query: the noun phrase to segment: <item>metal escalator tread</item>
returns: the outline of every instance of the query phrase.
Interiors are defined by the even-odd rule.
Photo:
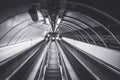
[[[60,69],[61,68],[57,67],[52,68],[48,67],[46,70],[45,80],[49,80],[47,79],[52,80],[61,80]]]
[[[59,64],[57,58],[58,58],[57,55],[58,57],[57,52],[55,48],[55,44],[53,42],[51,45],[51,50],[50,48],[49,55],[51,55],[47,58],[49,58],[48,65],[46,68],[45,76],[44,80],[62,80],[61,75],[60,68],[58,64]]]

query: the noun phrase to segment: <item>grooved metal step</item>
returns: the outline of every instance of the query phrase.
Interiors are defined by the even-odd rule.
[[[57,52],[58,54],[55,43],[53,42],[52,42],[50,47],[50,51],[48,52],[49,54],[48,59],[48,63],[46,68],[44,80],[62,80],[60,69],[58,61],[58,56]]]

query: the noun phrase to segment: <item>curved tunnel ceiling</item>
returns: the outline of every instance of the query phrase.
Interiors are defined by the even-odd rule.
[[[84,42],[90,43],[95,45],[102,46],[108,48],[116,49],[119,50],[120,48],[120,42],[119,29],[120,31],[119,24],[119,20],[118,20],[106,13],[100,10],[87,5],[77,3],[69,2],[61,22],[59,27],[61,30],[61,32],[63,36],[79,40],[83,41],[80,38],[75,38],[76,33],[74,32],[78,32],[77,35],[80,35],[76,37],[82,37],[84,40]],[[72,30],[67,28],[71,28],[73,27],[75,28],[71,31]],[[70,35],[75,35],[73,36]],[[62,32],[63,30],[63,34]],[[95,14],[92,14],[93,13]]]
[[[120,18],[118,14],[119,13],[118,7],[119,6],[117,1],[114,1],[115,4],[112,5],[112,2],[106,3],[109,0],[104,1],[100,1],[80,0],[82,1],[76,0],[67,0],[67,2],[65,10],[61,18],[61,21],[59,25],[58,26],[58,34],[59,32],[61,36],[70,38],[78,40],[84,42],[113,49],[120,50],[120,22],[119,20]],[[4,46],[12,44],[29,40],[37,38],[44,36],[49,32],[50,32],[50,27],[49,25],[45,23],[45,19],[44,14],[43,12],[38,12],[39,14],[39,21],[35,22],[34,23],[28,13],[28,9],[31,7],[34,2],[34,1],[41,2],[44,0],[10,0],[12,1],[9,3],[5,2],[5,0],[2,0],[0,4],[1,4],[0,9],[1,7],[0,20],[0,46]],[[99,4],[103,4],[102,6]],[[104,10],[103,8],[104,6]],[[114,11],[113,9],[114,7]],[[117,9],[117,13],[116,11]]]
[[[44,37],[46,35],[47,31],[51,30],[50,29],[46,23],[44,21],[42,14],[39,12],[38,11],[39,21],[35,22],[33,22],[31,18],[28,13],[29,12],[22,12],[24,13],[20,13],[8,19],[0,24],[0,46],[4,46],[16,43],[25,41],[33,39],[40,37]]]

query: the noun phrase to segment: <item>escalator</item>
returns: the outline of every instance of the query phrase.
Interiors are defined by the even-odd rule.
[[[40,43],[30,49],[23,53],[21,53],[18,55],[14,57],[14,56],[9,59],[9,61],[7,61],[3,64],[0,65],[0,80],[26,80],[27,76],[30,72],[30,68],[31,70],[33,66],[34,67],[36,62],[39,58],[41,56],[41,52],[44,47],[45,49],[45,45],[48,44],[44,41],[41,41]]]
[[[63,50],[69,61],[76,73],[79,79],[80,80],[97,80],[85,67],[81,64],[79,62],[76,58],[72,55],[71,54],[67,48],[61,43],[60,44],[60,45]]]
[[[61,71],[59,63],[58,51],[56,46],[55,43],[56,42],[52,42],[48,52],[48,57],[46,58],[48,58],[47,62],[48,60],[47,64],[45,74],[44,80],[62,80]]]
[[[85,72],[81,72],[85,69],[78,69],[81,67],[79,67],[80,63],[84,68],[86,68],[88,73],[89,70],[89,73],[93,73],[93,77],[95,75],[96,78],[97,76],[96,80],[119,80],[120,78],[120,74],[119,70],[118,70],[115,68],[111,66],[99,59],[95,57],[90,55],[91,54],[86,53],[83,51],[75,47],[64,41],[61,41],[60,44],[61,45],[63,50],[64,50],[66,55],[67,55],[69,60],[70,60],[71,64],[74,64],[72,65],[76,64],[76,72],[83,74]],[[89,76],[91,75],[84,76],[86,75],[81,75],[86,78]],[[89,78],[86,80],[91,80],[93,79],[89,79]],[[69,59],[70,55],[72,58]],[[85,80],[87,79],[82,79]],[[77,63],[78,61],[78,65]],[[75,67],[74,65],[73,67]],[[71,60],[72,59],[74,60]],[[75,60],[77,61],[74,61]],[[75,62],[72,62],[73,61]]]

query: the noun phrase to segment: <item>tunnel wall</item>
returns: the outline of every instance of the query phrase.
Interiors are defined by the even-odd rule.
[[[20,43],[19,43],[12,45],[7,46],[0,48],[0,62],[1,62],[15,55],[18,55],[31,48],[43,40],[45,38],[39,38],[39,39],[28,41]]]
[[[63,40],[64,40],[70,44],[77,48],[81,51],[85,53],[85,54],[89,54],[101,60],[102,61],[103,61],[108,64],[113,66],[114,67],[118,69],[120,69],[120,62],[119,64],[120,58],[120,52],[115,50],[109,49],[103,47],[97,46],[83,42],[76,40],[68,38],[65,38],[64,36]]]
[[[49,28],[47,24],[44,24],[44,21],[42,16],[40,12],[38,12],[39,14],[38,13],[39,17],[39,21],[37,22],[33,22],[31,18],[27,12],[23,13],[22,13],[11,18],[5,21],[0,24],[0,45],[1,47],[9,45],[18,43],[31,40],[32,38],[33,40],[38,38],[40,37],[44,37],[46,33],[45,32],[49,31]]]
[[[72,2],[68,3],[68,4],[66,8],[66,10],[59,26],[60,32],[62,36],[67,37],[78,40],[84,42],[100,46],[112,49],[120,50],[120,35],[119,37],[120,32],[119,32],[120,21],[115,18],[112,16],[100,10],[95,8],[88,5],[81,4]]]

